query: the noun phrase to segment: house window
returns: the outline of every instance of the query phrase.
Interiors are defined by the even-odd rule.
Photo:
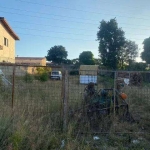
[[[4,37],[4,45],[8,47],[8,39]]]

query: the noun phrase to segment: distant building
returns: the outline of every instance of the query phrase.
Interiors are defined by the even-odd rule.
[[[4,62],[15,63],[15,41],[18,40],[19,40],[19,38],[12,29],[7,22],[4,17],[0,17],[0,62]]]
[[[46,66],[46,58],[44,57],[15,57],[15,63],[21,65],[36,66]]]

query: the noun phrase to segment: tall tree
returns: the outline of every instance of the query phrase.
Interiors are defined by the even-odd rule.
[[[68,55],[66,50],[65,47],[64,47],[60,45],[52,47],[51,46],[50,51],[49,49],[46,57],[46,58],[48,61],[52,61],[52,62],[60,64],[61,63],[65,62],[65,60],[66,60]]]
[[[124,32],[121,28],[118,27],[118,23],[117,23],[116,19],[111,19],[111,20],[107,22],[103,20],[101,21],[98,33],[97,34],[97,38],[99,42],[99,51],[102,62],[103,65],[112,69],[117,69],[119,63],[120,55],[121,48],[123,47],[125,43],[125,39]]]
[[[94,65],[95,64],[94,59],[93,53],[90,51],[83,51],[79,56],[79,61],[81,64],[88,65]]]
[[[147,38],[143,41],[144,47],[143,46],[144,51],[141,53],[141,57],[144,62],[145,60],[147,64],[150,64],[150,37],[148,38]]]
[[[135,59],[138,55],[138,46],[135,42],[130,40],[126,40],[125,43],[120,52],[120,66],[122,69],[124,65],[130,65],[133,61],[134,63]]]

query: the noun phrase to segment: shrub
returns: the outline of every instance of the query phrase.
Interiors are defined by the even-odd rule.
[[[48,73],[45,72],[45,73],[40,74],[39,79],[39,80],[43,82],[48,80],[49,76],[48,77]]]
[[[34,79],[33,75],[27,73],[24,77],[24,81],[28,83],[32,83]]]
[[[79,71],[77,70],[72,70],[71,72],[70,70],[70,75],[79,75]]]
[[[51,68],[49,67],[38,67],[37,70],[37,74],[35,76],[36,79],[42,81],[43,82],[48,80],[49,78],[49,73],[51,72]]]
[[[36,71],[37,69],[37,74],[39,74],[42,75],[40,74],[51,72],[51,68],[49,67],[37,67]]]

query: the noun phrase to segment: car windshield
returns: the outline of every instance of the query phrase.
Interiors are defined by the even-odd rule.
[[[52,72],[52,75],[59,75],[59,72]]]

